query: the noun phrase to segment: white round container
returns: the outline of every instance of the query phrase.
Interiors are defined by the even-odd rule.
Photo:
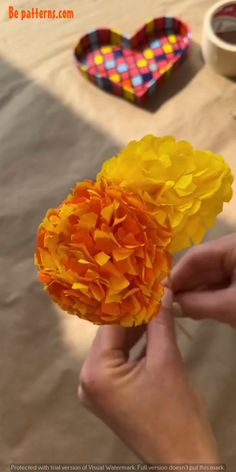
[[[205,62],[210,64],[217,72],[225,76],[232,77],[236,77],[236,1],[224,0],[212,6],[207,12],[204,19],[202,42],[202,51]]]

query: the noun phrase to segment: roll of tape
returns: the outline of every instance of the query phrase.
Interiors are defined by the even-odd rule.
[[[206,62],[213,66],[216,71],[223,75],[230,77],[236,77],[236,1],[223,0],[217,3],[207,11],[204,20],[202,40],[202,48],[203,56]]]

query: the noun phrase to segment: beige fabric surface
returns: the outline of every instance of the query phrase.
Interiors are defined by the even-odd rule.
[[[63,314],[52,304],[37,282],[32,258],[36,228],[47,209],[58,204],[77,180],[94,176],[104,159],[112,155],[131,139],[142,137],[145,133],[170,134],[190,140],[194,145],[222,153],[236,173],[236,122],[232,115],[236,113],[236,85],[234,81],[218,76],[203,63],[200,51],[201,30],[204,12],[214,3],[210,0],[144,0],[37,0],[12,1],[19,8],[74,8],[76,13],[74,20],[49,21],[45,20],[8,20],[7,14],[8,0],[1,0],[0,7],[0,180],[0,218],[1,226],[0,239],[1,283],[0,306],[1,310],[0,349],[0,471],[8,471],[10,463],[29,463],[134,462],[136,458],[102,423],[83,409],[77,400],[78,374],[96,329],[93,325]],[[164,84],[149,107],[142,109],[98,89],[81,77],[73,63],[72,51],[80,35],[93,28],[105,25],[117,28],[131,35],[145,20],[164,13],[179,15],[190,23],[193,31],[192,55],[171,79]],[[231,472],[236,471],[236,334],[230,327],[207,321],[199,323],[181,321],[194,337],[191,342],[179,332],[179,339],[190,373],[204,393],[208,406],[209,414],[219,445],[222,457]],[[207,237],[216,237],[236,230],[235,198],[226,206],[217,226]]]

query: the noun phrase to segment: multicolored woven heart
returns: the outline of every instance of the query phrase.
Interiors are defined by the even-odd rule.
[[[131,38],[127,38],[118,31],[105,28],[92,31],[81,38],[75,50],[75,56],[78,67],[87,78],[101,88],[137,103],[142,103],[151,95],[152,95],[163,78],[168,75],[179,65],[186,54],[191,38],[190,27],[178,18],[166,16],[154,19],[148,22],[136,33]]]

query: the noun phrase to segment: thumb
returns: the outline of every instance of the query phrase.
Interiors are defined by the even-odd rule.
[[[165,289],[165,294],[163,298],[162,305],[160,312],[157,317],[152,320],[149,324],[147,330],[147,356],[150,356],[154,359],[156,359],[158,353],[158,358],[168,355],[168,353],[178,352],[178,347],[177,347],[175,330],[174,319],[171,312],[173,297],[172,291],[168,288]]]

